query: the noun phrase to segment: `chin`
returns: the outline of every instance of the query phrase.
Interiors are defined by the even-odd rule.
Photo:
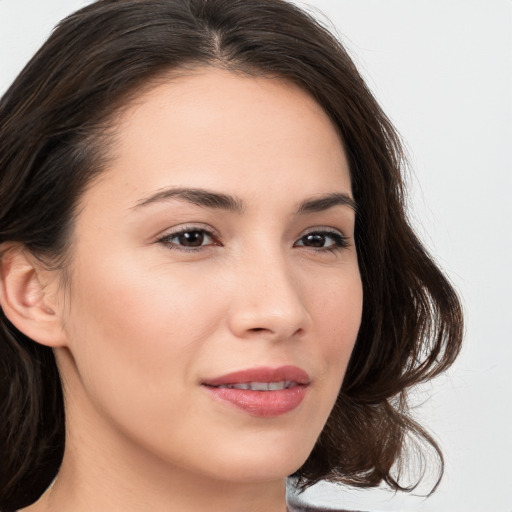
[[[289,447],[277,446],[268,446],[264,449],[251,450],[241,449],[236,453],[223,457],[221,462],[216,465],[215,475],[231,482],[246,483],[253,482],[285,479],[290,475],[296,472],[306,461],[313,447],[295,446],[290,445]]]

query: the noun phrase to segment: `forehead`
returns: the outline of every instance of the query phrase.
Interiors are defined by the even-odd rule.
[[[116,180],[117,192],[127,192],[136,201],[151,192],[170,186],[199,187],[224,191],[235,194],[253,194],[262,189],[262,180],[266,191],[276,190],[292,192],[291,188],[297,187],[297,194],[326,193],[334,189],[350,192],[350,177],[342,143],[334,125],[318,103],[299,87],[285,80],[237,74],[212,68],[200,68],[184,75],[162,80],[155,86],[144,91],[127,106],[117,121],[115,140],[111,147],[113,155],[106,180]]]

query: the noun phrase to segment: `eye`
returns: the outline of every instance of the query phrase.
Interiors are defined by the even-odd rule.
[[[188,228],[188,227],[176,232],[167,234],[158,240],[158,242],[164,244],[170,248],[187,251],[188,250],[197,250],[202,247],[216,244],[212,232],[201,228]]]
[[[328,250],[332,251],[344,249],[349,245],[345,236],[338,231],[324,230],[316,230],[303,235],[294,245],[295,247],[300,246],[321,250]]]

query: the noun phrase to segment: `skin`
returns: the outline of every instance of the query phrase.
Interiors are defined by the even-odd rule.
[[[74,230],[66,286],[57,286],[63,277],[54,271],[43,277],[46,308],[59,320],[59,334],[45,343],[54,346],[66,398],[67,438],[63,464],[53,487],[28,511],[137,511],[284,512],[285,508],[285,479],[306,461],[333,407],[359,329],[362,305],[362,289],[353,237],[355,214],[351,205],[337,204],[320,211],[297,213],[298,204],[335,192],[352,196],[348,164],[336,130],[320,106],[298,87],[281,80],[237,75],[212,68],[202,68],[144,91],[123,113],[118,122],[110,166],[83,195]],[[311,379],[305,399],[297,409],[274,418],[256,417],[213,400],[201,385],[202,380],[249,367],[291,365],[305,369]],[[146,201],[157,193],[189,187],[234,196],[241,209],[236,211],[201,205],[177,196]],[[201,241],[199,247],[184,246],[178,231],[186,230]],[[304,235],[327,231],[315,247]]]

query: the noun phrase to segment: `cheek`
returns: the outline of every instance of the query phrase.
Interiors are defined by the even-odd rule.
[[[349,350],[351,351],[360,326],[362,311],[362,285],[357,266],[354,270],[338,277],[324,280],[323,284],[312,289],[314,293],[309,302],[315,328],[320,329],[326,341],[325,346],[326,350],[341,357]]]
[[[193,456],[201,447],[189,446],[190,438],[202,440],[205,436],[202,426],[209,423],[207,416],[199,414],[199,402],[190,401],[190,391],[196,388],[196,364],[222,316],[219,301],[210,296],[213,292],[196,293],[200,282],[190,282],[190,276],[173,275],[173,280],[165,276],[170,272],[126,272],[118,265],[115,272],[89,272],[87,283],[76,280],[69,325],[69,342],[75,365],[68,383],[68,394],[73,397],[73,412],[76,424],[110,425],[107,429],[97,428],[102,432],[123,432],[123,439],[130,439],[151,452],[156,452],[179,459],[201,458],[201,453]]]
[[[75,279],[68,333],[70,349],[75,359],[78,372],[88,392],[103,399],[119,402],[119,397],[131,395],[134,400],[140,395],[142,401],[145,395],[149,404],[152,396],[158,396],[171,393],[192,378],[191,373],[192,364],[203,344],[217,327],[221,314],[219,301],[213,300],[211,287],[206,287],[202,293],[196,292],[202,283],[201,276],[197,276],[197,282],[191,281],[190,275],[182,276],[174,274],[166,277],[170,270],[136,272],[136,266],[130,265],[122,266],[118,259],[117,266],[107,266],[88,272],[86,281],[81,279],[82,273]]]
[[[331,398],[333,405],[340,388],[353,350],[361,322],[363,298],[361,281],[358,272],[354,272],[349,278],[331,285],[328,292],[323,294],[323,298],[318,297],[315,308],[316,314],[316,324],[321,331],[318,335],[318,340],[322,347],[322,356],[325,363],[325,378],[330,383],[326,386],[330,389]]]

